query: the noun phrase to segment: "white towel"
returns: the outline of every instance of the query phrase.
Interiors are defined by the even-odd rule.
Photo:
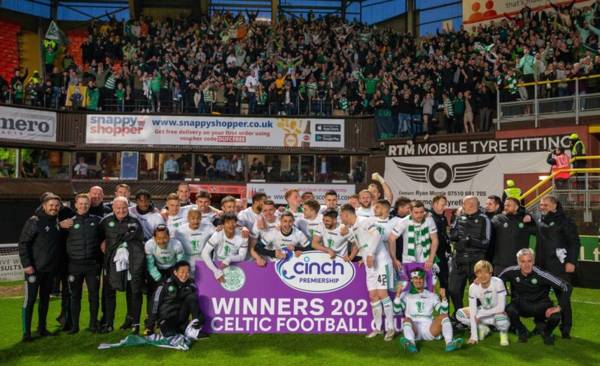
[[[113,261],[115,262],[117,272],[128,270],[129,266],[129,255],[128,251],[126,247],[121,246],[117,250],[114,257]]]

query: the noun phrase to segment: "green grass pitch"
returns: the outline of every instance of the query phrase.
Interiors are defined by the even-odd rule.
[[[562,340],[558,335],[555,346],[545,346],[538,335],[525,344],[518,343],[514,335],[510,334],[511,346],[500,348],[498,334],[493,334],[476,346],[467,346],[452,354],[443,353],[443,341],[419,342],[420,352],[413,355],[404,354],[398,347],[398,337],[392,342],[384,342],[382,337],[367,340],[361,335],[215,335],[209,339],[194,343],[191,350],[187,352],[147,347],[107,350],[97,350],[98,343],[117,342],[126,336],[126,331],[117,331],[107,335],[94,335],[84,331],[76,335],[61,334],[25,344],[21,343],[20,315],[23,298],[0,298],[0,365],[45,365],[97,365],[110,366],[115,365],[142,366],[157,365],[303,365],[444,365],[485,366],[500,365],[506,366],[527,365],[600,365],[600,290],[593,290],[576,288],[573,295],[574,321],[573,340]],[[49,330],[54,330],[59,326],[54,320],[60,309],[60,300],[52,299],[49,316]],[[120,293],[116,326],[123,320],[124,299]],[[84,296],[81,325],[83,329],[87,326],[87,302]],[[38,321],[34,317],[34,329]]]

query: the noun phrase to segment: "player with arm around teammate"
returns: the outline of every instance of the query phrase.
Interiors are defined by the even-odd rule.
[[[394,318],[392,301],[389,296],[388,291],[392,289],[395,276],[391,260],[378,226],[376,218],[370,218],[358,217],[353,206],[346,204],[341,207],[341,222],[349,228],[354,244],[350,258],[351,261],[358,252],[365,262],[366,277],[367,287],[372,308],[375,328],[366,338],[372,338],[383,333],[381,330],[384,313],[385,315],[385,341],[391,341],[395,334]]]
[[[468,344],[475,344],[485,338],[490,331],[489,326],[493,326],[500,331],[500,346],[509,346],[508,335],[508,331],[510,324],[509,318],[505,311],[506,301],[506,289],[503,281],[499,278],[493,276],[493,266],[487,261],[481,260],[475,264],[474,271],[477,279],[469,286],[469,306],[458,310],[456,314],[456,319],[466,326],[470,326],[471,334]]]

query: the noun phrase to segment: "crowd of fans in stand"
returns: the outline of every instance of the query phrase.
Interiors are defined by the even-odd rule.
[[[59,66],[53,49],[45,55],[46,67],[45,78],[35,71],[30,78],[18,70],[10,82],[2,81],[5,101],[57,108],[66,105],[96,110],[199,113],[317,115],[371,115],[394,127],[383,133],[407,135],[433,133],[435,123],[448,132],[489,131],[496,106],[496,91],[499,86],[502,101],[533,98],[533,87],[519,87],[520,82],[552,80],[600,73],[600,57],[597,53],[600,30],[600,0],[589,7],[575,8],[573,4],[553,5],[554,11],[532,12],[527,6],[516,16],[469,31],[461,30],[423,38],[357,23],[348,23],[334,16],[285,19],[273,26],[256,19],[256,14],[217,13],[199,21],[184,19],[159,21],[148,18],[123,22],[89,23],[89,39],[82,44],[83,64],[79,66],[68,53]],[[566,82],[539,86],[539,97],[562,96],[572,92],[573,85]],[[600,89],[599,79],[591,79],[579,84],[579,93],[588,93]],[[66,93],[69,85],[87,86],[86,97]]]

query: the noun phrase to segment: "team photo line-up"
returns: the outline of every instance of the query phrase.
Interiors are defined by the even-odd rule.
[[[61,289],[61,313],[57,319],[63,331],[72,334],[80,332],[81,301],[84,281],[87,288],[90,318],[88,332],[109,334],[113,329],[118,291],[126,293],[127,315],[120,328],[136,334],[169,336],[181,334],[194,340],[208,337],[203,331],[205,317],[199,307],[198,294],[203,292],[193,281],[196,263],[201,261],[214,275],[214,280],[224,284],[226,268],[237,262],[254,261],[260,267],[310,250],[325,252],[333,259],[356,263],[366,271],[366,285],[372,310],[373,328],[365,337],[372,338],[382,335],[385,341],[391,341],[399,332],[401,348],[410,353],[419,351],[415,341],[443,339],[448,352],[461,348],[464,339],[453,336],[454,329],[471,331],[467,343],[476,345],[493,330],[498,330],[501,346],[509,346],[509,332],[514,331],[520,343],[539,333],[547,346],[554,343],[553,332],[558,325],[563,339],[570,339],[572,320],[570,298],[580,244],[576,225],[564,212],[559,201],[550,195],[540,198],[540,216],[531,216],[510,191],[502,197],[490,196],[482,207],[477,197],[467,196],[450,217],[445,196],[431,197],[431,207],[404,197],[393,200],[393,194],[382,176],[375,173],[369,186],[340,205],[335,190],[328,191],[320,203],[310,193],[291,188],[285,193],[286,206],[279,207],[263,193],[255,193],[249,206],[245,200],[228,196],[222,199],[220,210],[212,206],[210,193],[200,190],[191,203],[189,185],[181,182],[176,192],[168,195],[164,207],[158,207],[147,190],[138,190],[130,201],[131,191],[125,183],[117,185],[113,201],[105,202],[103,188],[96,186],[75,196],[73,209],[50,191],[42,195],[41,204],[25,223],[19,241],[19,254],[25,277],[25,297],[22,317],[24,342],[55,334],[48,331],[47,317],[50,294]],[[38,324],[35,338],[31,331],[34,306],[38,298]],[[528,330],[521,318],[533,318],[535,329]],[[144,294],[147,298],[146,319],[142,324],[142,307]],[[536,252],[528,248],[531,236],[536,237]],[[393,318],[402,314],[401,330],[397,328]],[[467,305],[463,301],[466,284],[470,282]],[[407,263],[420,264],[405,272]],[[557,306],[550,298],[551,291],[556,298]]]

